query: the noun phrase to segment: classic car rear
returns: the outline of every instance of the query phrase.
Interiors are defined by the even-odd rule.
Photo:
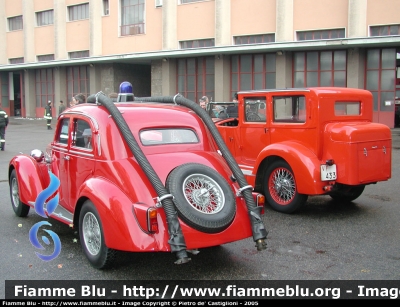
[[[219,154],[214,136],[218,132],[210,120],[207,126],[196,113],[203,113],[195,103],[182,98],[183,103],[193,107],[194,111],[190,107],[169,103],[126,102],[113,104],[105,95],[98,94],[90,99],[93,103],[82,104],[66,110],[59,116],[53,140],[46,150],[46,156],[39,150],[34,150],[30,155],[18,154],[9,163],[10,193],[14,210],[18,216],[27,216],[30,207],[36,208],[40,196],[51,184],[53,174],[59,181],[59,188],[47,197],[43,210],[49,216],[78,229],[83,250],[90,263],[96,268],[105,268],[112,264],[117,250],[136,252],[175,252],[178,259],[175,263],[184,263],[190,260],[186,252],[197,253],[197,249],[224,244],[253,236],[259,251],[265,248],[266,232],[261,219],[263,196],[248,189],[232,161],[227,161]],[[52,199],[57,199],[57,207],[49,209],[49,205]],[[173,102],[172,97],[165,97],[161,100]]]
[[[255,190],[264,193],[268,204],[277,211],[288,213],[295,212],[304,205],[309,195],[329,195],[334,199],[346,202],[353,201],[362,194],[366,185],[388,180],[391,176],[391,132],[388,126],[372,122],[373,100],[371,92],[359,89],[328,87],[315,88],[283,89],[239,92],[239,115],[237,119],[228,119],[214,123],[220,132],[250,184],[255,185]]]

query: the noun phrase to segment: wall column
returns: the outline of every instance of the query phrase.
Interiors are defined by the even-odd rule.
[[[90,79],[89,90],[91,94],[95,94],[99,92],[104,90],[101,85],[102,65],[96,64],[90,64],[89,67],[89,77]]]
[[[24,97],[25,101],[26,117],[31,118],[35,118],[37,117],[36,112],[36,103],[35,82],[35,70],[28,70],[24,71]],[[40,113],[38,117],[44,117],[42,116],[44,115],[40,116]]]
[[[175,59],[169,59],[166,61],[162,61],[162,95],[168,96],[175,95],[177,86],[176,85],[176,75],[177,73],[176,68],[177,64]]]
[[[232,44],[231,33],[231,0],[215,0],[215,46],[224,46]]]
[[[232,96],[230,92],[230,83],[231,79],[230,72],[230,55],[217,55],[214,60],[215,70],[215,96],[212,101],[232,101]]]
[[[66,20],[67,13],[66,0],[54,0],[54,28],[55,40],[54,38],[55,46],[55,60],[67,59],[68,55],[66,47],[66,30],[67,18]]]
[[[102,56],[102,39],[103,33],[102,26],[103,6],[102,8],[103,2],[101,1],[90,1],[89,9],[90,31],[90,56]]]
[[[357,48],[353,48],[348,50],[347,65],[347,87],[352,88],[359,88],[364,89],[364,82],[365,74],[364,70],[365,64],[365,50]]]
[[[66,68],[64,67],[55,67],[53,71],[54,77],[54,88],[55,100],[53,104],[55,109],[54,115],[58,116],[59,115],[58,110],[59,110],[60,100],[63,100],[65,106],[69,108],[69,103],[70,97],[67,97],[66,86]]]
[[[358,0],[349,0],[348,7],[348,37],[351,38],[364,37],[368,36],[367,31],[367,7],[368,1]],[[363,49],[356,48],[348,49],[347,56],[347,87],[360,88],[364,88],[364,82],[365,74],[364,70],[365,62],[365,53]]]
[[[293,41],[293,23],[294,13],[293,0],[276,0],[276,42]]]
[[[177,43],[177,0],[163,0],[162,15],[162,31],[163,35],[162,40],[162,46],[163,50],[169,50],[178,48]]]
[[[282,55],[277,54],[276,57],[276,88],[283,88],[292,87],[292,52],[283,51]]]
[[[368,37],[367,30],[367,5],[368,1],[362,0],[348,0],[348,30],[347,37],[349,38],[364,37]]]
[[[35,47],[35,42],[34,27],[25,25],[35,25],[34,16],[35,18],[34,10],[33,1],[29,0],[23,0],[22,4],[23,14],[23,19],[24,27],[23,25],[24,39],[24,63],[32,62],[36,62]]]

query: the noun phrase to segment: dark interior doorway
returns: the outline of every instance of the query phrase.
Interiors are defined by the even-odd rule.
[[[21,91],[20,78],[20,74],[18,73],[14,73],[13,75],[14,95],[14,105],[11,109],[12,114],[10,115],[17,116],[21,116]]]

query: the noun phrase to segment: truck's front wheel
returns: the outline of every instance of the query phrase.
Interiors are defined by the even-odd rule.
[[[274,210],[284,213],[292,213],[294,212],[304,205],[309,195],[300,194],[298,193],[295,178],[292,169],[286,162],[281,160],[282,161],[275,161],[267,168],[264,179],[264,191],[267,201]]]

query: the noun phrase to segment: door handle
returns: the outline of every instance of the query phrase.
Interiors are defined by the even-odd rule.
[[[70,156],[64,156],[64,158],[62,159],[69,161],[70,160]]]

